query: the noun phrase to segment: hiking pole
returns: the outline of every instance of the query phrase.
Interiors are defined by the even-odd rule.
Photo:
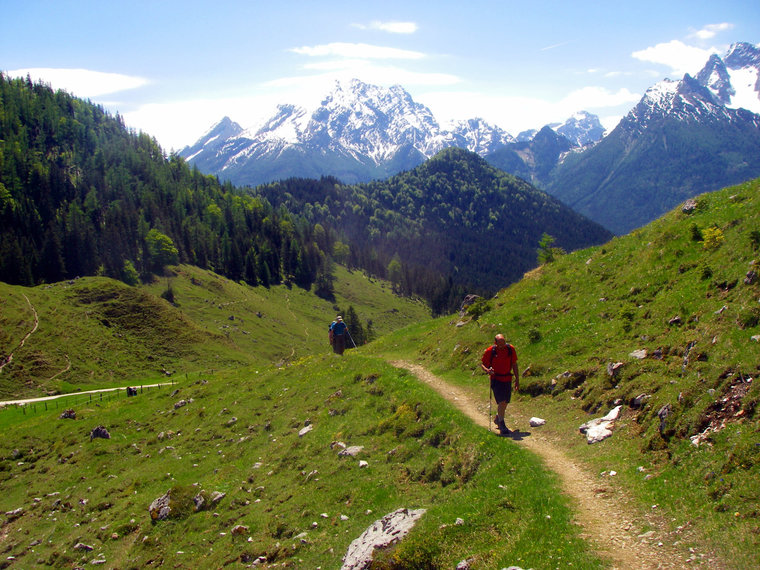
[[[346,332],[348,335],[348,336],[352,343],[354,348],[358,348],[357,347],[348,329],[349,328],[346,328]]]
[[[492,431],[491,428],[491,415],[492,411],[491,406],[491,393],[490,380],[488,384],[489,400],[489,412],[487,420],[487,422],[489,433]]]

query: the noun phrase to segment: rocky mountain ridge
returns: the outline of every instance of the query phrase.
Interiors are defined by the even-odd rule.
[[[542,188],[576,210],[618,234],[626,233],[658,217],[685,199],[760,176],[760,85],[757,78],[760,74],[760,49],[750,44],[735,44],[724,58],[713,55],[695,78],[687,74],[679,82],[667,79],[652,86],[638,103],[602,141],[582,153],[565,155]]]
[[[179,154],[205,172],[212,173],[238,184],[258,184],[290,176],[317,178],[324,175],[335,175],[347,184],[385,177],[415,167],[445,148],[454,147],[463,148],[485,157],[516,142],[510,134],[480,118],[458,121],[446,126],[439,123],[428,107],[416,102],[400,85],[387,88],[367,84],[355,79],[347,83],[338,82],[316,110],[311,112],[302,107],[287,104],[279,105],[274,115],[258,126],[245,129],[225,116],[191,147],[187,147]],[[556,131],[578,145],[593,143],[600,139],[604,131],[597,116],[580,111],[563,124],[551,125]]]

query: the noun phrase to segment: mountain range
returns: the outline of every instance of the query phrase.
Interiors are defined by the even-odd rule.
[[[179,153],[202,171],[240,185],[255,185],[291,177],[317,178],[328,174],[348,183],[380,179],[415,167],[447,147],[465,148],[484,157],[494,166],[529,181],[615,233],[623,234],[652,220],[685,198],[760,175],[760,130],[758,126],[760,107],[760,50],[747,42],[733,45],[723,58],[713,54],[699,74],[676,81],[666,80],[654,85],[607,137],[597,116],[581,111],[562,124],[547,125],[541,129],[522,132],[516,138],[500,128],[477,118],[442,127],[427,107],[416,102],[402,87],[383,88],[353,80],[347,84],[337,83],[315,111],[291,105],[280,105],[276,113],[262,124],[245,130],[226,116],[195,143]]]
[[[385,88],[364,83],[355,79],[347,83],[338,82],[316,110],[310,111],[298,106],[286,104],[279,105],[275,114],[260,125],[245,130],[226,116],[193,145],[182,150],[179,154],[203,171],[214,174],[237,185],[255,185],[292,176],[315,178],[326,175],[335,176],[347,184],[380,179],[417,166],[445,148],[458,147],[485,156],[519,142],[510,134],[480,118],[458,121],[443,127],[427,107],[417,102],[400,86]],[[578,145],[599,141],[604,131],[596,116],[581,111],[563,123],[552,126],[573,144]],[[522,139],[530,138],[528,133],[521,133]]]
[[[640,101],[602,141],[580,153],[569,153],[539,186],[568,205],[618,234],[624,234],[658,217],[688,198],[757,177],[760,171],[760,49],[749,44],[735,44],[723,59],[713,55],[700,73],[693,77],[687,74],[680,81],[664,80],[651,87]]]

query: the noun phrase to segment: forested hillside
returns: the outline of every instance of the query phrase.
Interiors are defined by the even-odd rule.
[[[611,234],[523,181],[491,167],[475,154],[452,147],[415,169],[382,182],[347,187],[331,176],[320,180],[294,179],[253,189],[241,190],[200,172],[175,155],[167,156],[151,136],[129,130],[119,116],[112,117],[100,107],[28,80],[0,77],[0,280],[9,284],[34,285],[93,275],[114,277],[131,285],[170,264],[187,263],[251,285],[294,284],[332,299],[332,263],[338,262],[390,280],[398,294],[425,297],[436,314],[456,309],[465,293],[490,294],[516,280],[536,265],[539,242],[544,234],[550,234],[558,247],[570,250],[601,243]]]
[[[573,250],[606,241],[611,235],[599,225],[584,218],[526,182],[492,167],[476,154],[457,148],[448,148],[418,167],[387,180],[346,187],[331,177],[311,182],[294,179],[258,188],[268,200],[300,212],[311,222],[332,227],[354,245],[346,255],[350,262],[387,276],[406,294],[423,284],[429,284],[423,294],[434,301],[434,311],[447,306],[446,295],[452,292],[488,292],[515,281],[537,264],[537,252],[543,233],[551,234],[557,247]]]
[[[102,108],[29,80],[10,80],[0,75],[0,280],[13,284],[31,285],[89,275],[101,274],[130,282],[169,263],[187,263],[214,270],[230,278],[263,285],[290,280],[306,288],[326,274],[328,259],[316,242],[312,227],[299,223],[286,211],[275,211],[270,205],[189,168],[178,156],[166,157],[156,141],[146,134],[130,132],[119,117],[111,117]],[[322,247],[329,245],[329,236],[322,235]]]

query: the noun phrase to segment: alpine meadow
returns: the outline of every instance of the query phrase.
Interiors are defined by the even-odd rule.
[[[760,263],[760,178],[697,195],[678,192],[678,206],[620,236],[531,184],[547,183],[559,197],[581,190],[585,163],[598,164],[610,150],[572,155],[557,177],[554,162],[571,149],[549,129],[486,159],[465,148],[447,147],[383,179],[344,184],[336,173],[239,186],[208,173],[92,103],[40,83],[0,75],[0,462],[0,568],[332,568],[415,569],[585,568],[751,568],[760,566]],[[499,437],[493,423],[494,405],[480,357],[502,332],[517,353],[521,382],[505,412],[512,436]],[[341,314],[351,334],[345,355],[332,353],[327,325]],[[510,174],[499,168],[542,150],[551,166]],[[383,541],[374,542],[393,515],[415,520]],[[759,140],[749,121],[741,124],[742,140]],[[603,437],[591,438],[590,425],[605,426]],[[572,199],[590,212],[591,195]],[[621,210],[614,222],[627,230],[627,214]]]

